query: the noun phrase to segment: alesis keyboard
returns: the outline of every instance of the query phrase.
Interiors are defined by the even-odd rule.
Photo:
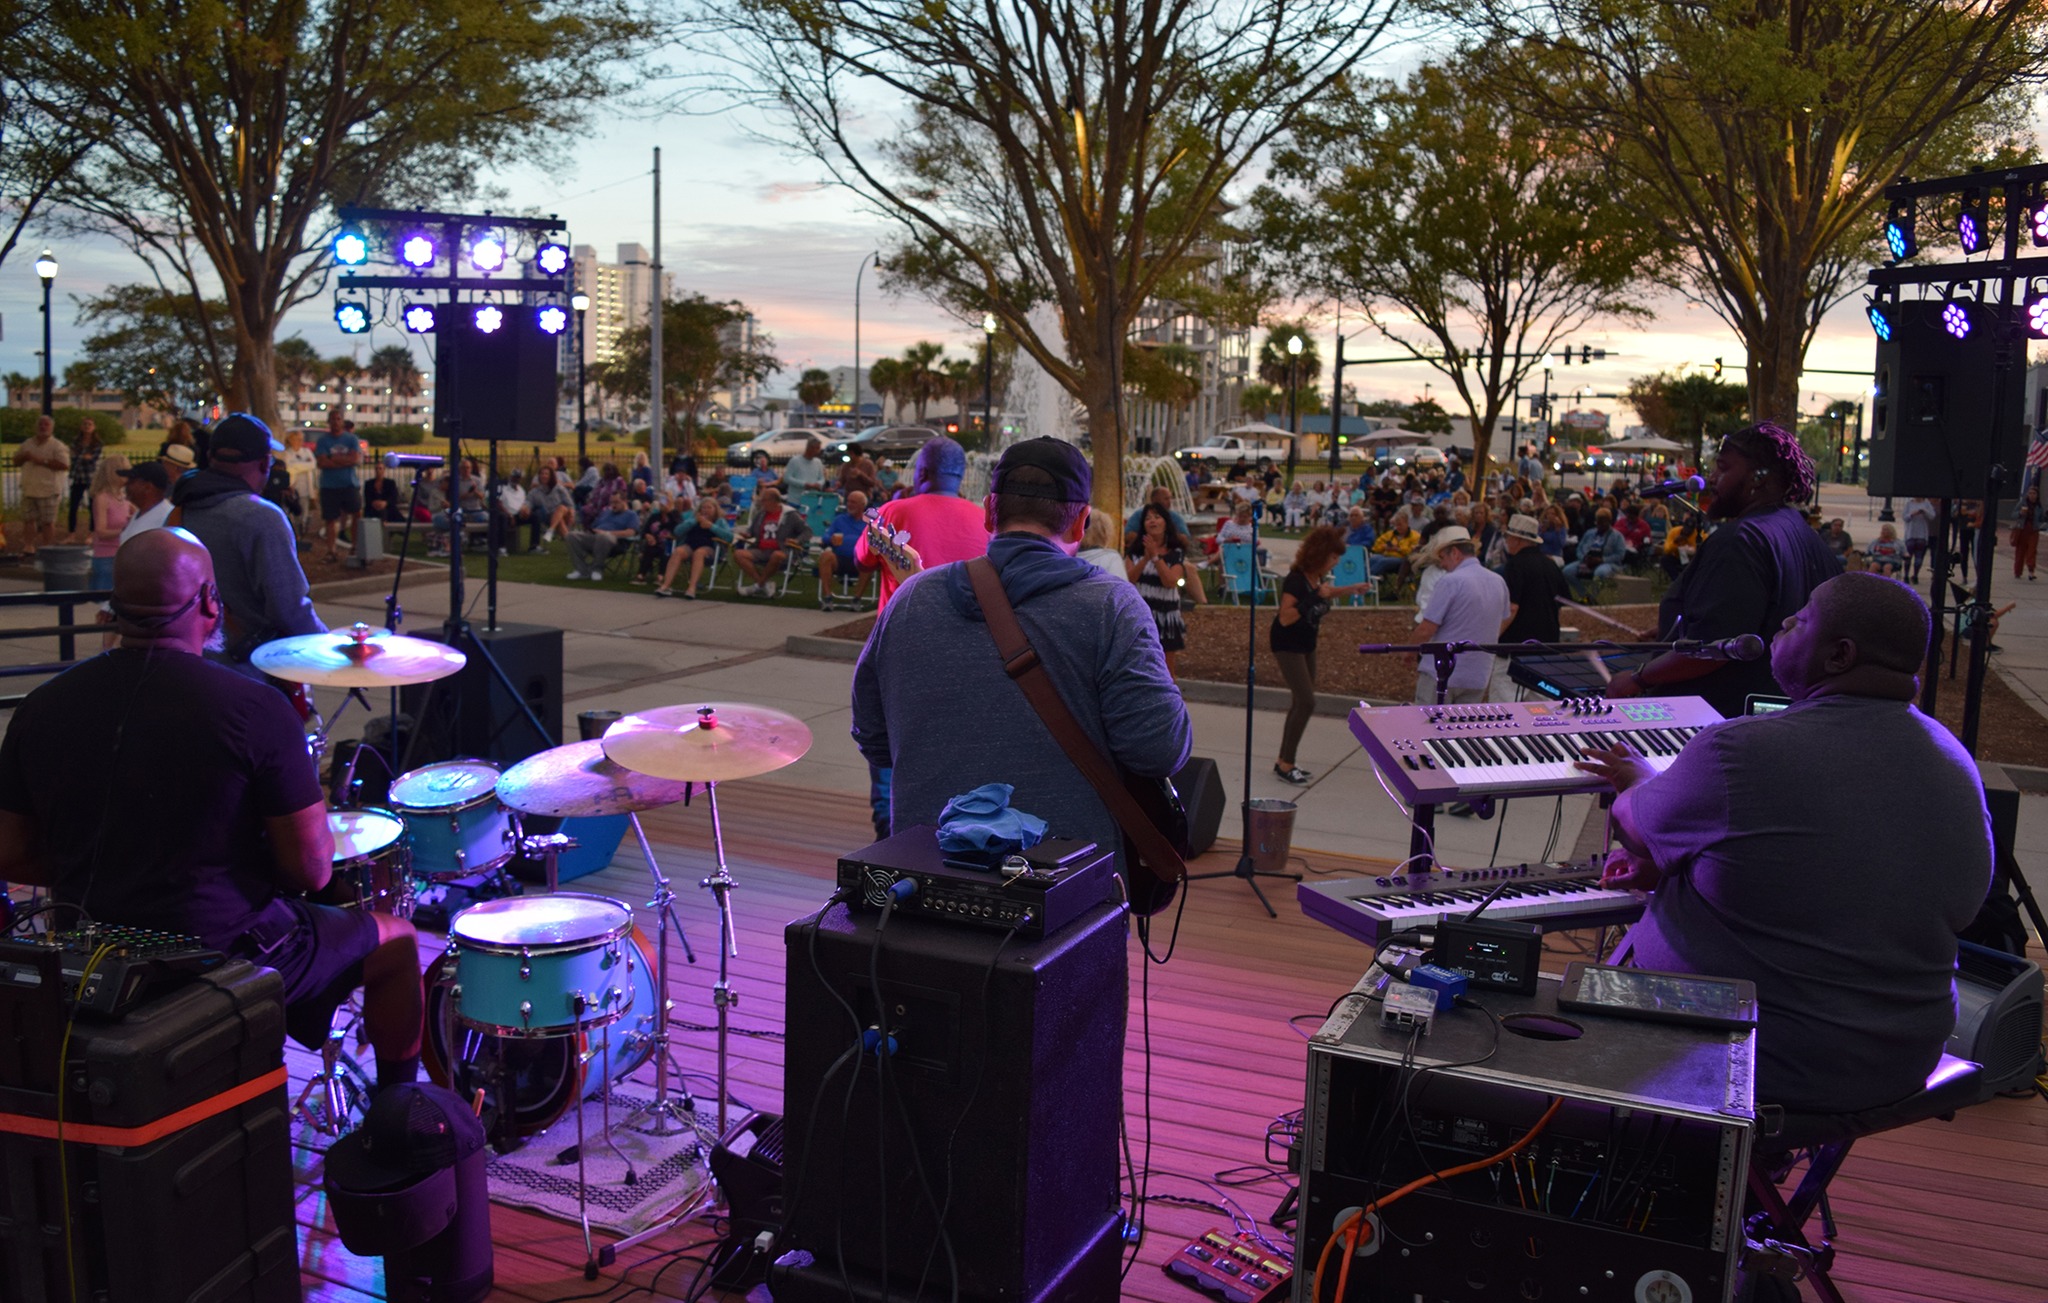
[[[1455,869],[1319,882],[1302,882],[1296,892],[1304,914],[1375,948],[1398,932],[1413,928],[1433,928],[1449,916],[1467,915],[1498,887],[1502,892],[1479,916],[1488,921],[1534,923],[1547,932],[1631,922],[1643,912],[1643,898],[1630,891],[1601,887],[1599,865],[1584,862],[1561,864],[1514,864],[1485,869]]]
[[[1352,732],[1404,802],[1413,807],[1484,798],[1599,792],[1605,783],[1574,766],[1588,749],[1624,744],[1641,753],[1658,772],[1669,766],[1692,735],[1723,717],[1698,697],[1607,699],[1584,698],[1463,705],[1357,706],[1349,717]]]

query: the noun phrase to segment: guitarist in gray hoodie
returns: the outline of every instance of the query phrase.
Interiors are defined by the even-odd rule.
[[[263,422],[246,413],[232,413],[214,427],[206,467],[185,473],[173,487],[171,525],[182,525],[203,543],[211,556],[220,593],[227,608],[223,648],[209,649],[208,656],[244,674],[269,681],[248,662],[253,650],[276,638],[323,632],[326,627],[313,608],[291,524],[279,507],[261,497],[274,452],[283,451]]]

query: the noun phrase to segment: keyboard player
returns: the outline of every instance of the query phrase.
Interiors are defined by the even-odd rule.
[[[1771,670],[1794,704],[1780,713],[1728,720],[1699,732],[1662,774],[1623,749],[1596,751],[1580,765],[1615,786],[1614,826],[1621,844],[1602,882],[1654,892],[1644,919],[1629,932],[1635,965],[1750,980],[1760,996],[1758,1100],[1803,1113],[1846,1113],[1893,1103],[1920,1089],[1953,1025],[1956,934],[1981,906],[1992,873],[1992,842],[1981,783],[1972,760],[1947,731],[1912,705],[1931,620],[1924,602],[1905,584],[1869,573],[1848,573],[1819,584],[1803,607],[1787,618],[1770,648]],[[1854,781],[1840,781],[1844,761],[1853,761]]]

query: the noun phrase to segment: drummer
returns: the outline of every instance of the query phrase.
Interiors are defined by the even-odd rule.
[[[189,532],[168,527],[133,537],[117,553],[111,605],[119,645],[71,667],[27,695],[0,744],[0,878],[45,887],[79,919],[195,935],[206,945],[279,971],[283,979],[287,1030],[309,1049],[323,1043],[336,1008],[358,985],[364,989],[364,1026],[375,1053],[379,1087],[415,1080],[419,1061],[423,994],[413,925],[385,914],[309,904],[295,893],[321,889],[331,876],[333,845],[321,792],[295,713],[279,694],[204,659],[201,653],[221,627],[226,612],[207,549]]]

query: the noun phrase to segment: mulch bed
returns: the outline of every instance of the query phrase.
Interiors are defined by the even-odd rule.
[[[1321,624],[1318,689],[1328,693],[1404,701],[1412,696],[1415,674],[1392,655],[1357,655],[1349,650],[1360,643],[1412,641],[1414,612],[1413,608],[1333,609]],[[1987,762],[2048,768],[2048,722],[1997,675],[1995,671],[1987,677],[1979,727],[1979,757]],[[1244,608],[1212,604],[1187,613],[1188,645],[1177,660],[1181,678],[1242,685],[1247,619]],[[1965,667],[1954,680],[1941,679],[1935,716],[1953,731],[1960,731]],[[1259,615],[1257,673],[1260,684],[1281,684],[1278,668],[1267,648],[1266,630],[1272,618],[1268,610]],[[872,614],[823,631],[820,636],[864,641],[875,622]],[[1604,615],[1646,628],[1656,621],[1654,606],[1602,608]],[[1621,635],[1619,630],[1606,630],[1588,616],[1574,614],[1574,620],[1588,636]]]

